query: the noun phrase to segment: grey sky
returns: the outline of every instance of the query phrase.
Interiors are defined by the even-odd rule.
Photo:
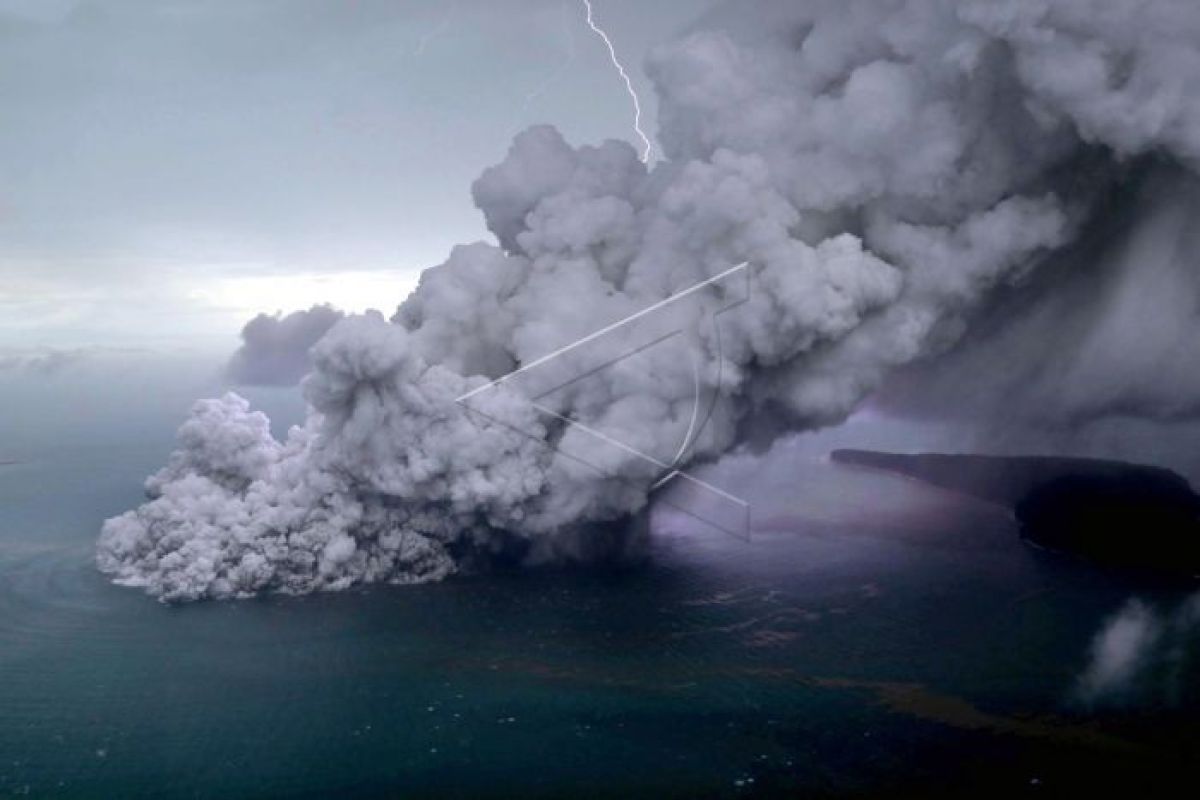
[[[352,307],[372,302],[389,308],[403,298],[420,268],[440,262],[453,244],[485,237],[482,219],[470,202],[469,185],[482,168],[501,159],[513,134],[533,122],[552,121],[575,143],[633,136],[630,104],[600,42],[586,27],[579,0],[0,0],[0,223],[0,348],[167,344],[232,349],[239,325],[254,311],[290,310],[323,298]],[[710,0],[594,0],[597,19],[608,29],[647,105],[646,129],[653,131],[654,102],[640,66],[646,50],[702,13]]]

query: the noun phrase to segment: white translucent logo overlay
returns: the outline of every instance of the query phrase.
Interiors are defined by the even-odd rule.
[[[630,480],[629,471],[636,469],[641,479],[651,474],[653,498],[731,535],[747,540],[750,529],[750,506],[746,501],[681,469],[704,435],[723,387],[720,315],[749,300],[751,270],[746,261],[601,328],[457,398],[461,405],[500,424],[474,400],[502,386],[524,395],[557,433],[547,445],[610,480]],[[690,414],[673,415],[672,442],[665,448],[662,442],[629,441],[647,425],[622,424],[623,414],[636,413],[636,399],[682,384],[691,386]],[[594,391],[596,385],[619,383],[623,390],[615,394],[628,406],[605,422],[586,424],[578,419],[581,398],[610,396],[611,391]],[[686,407],[687,397],[668,398],[672,406]],[[540,432],[517,431],[546,444]],[[716,357],[701,357],[704,344]],[[690,379],[681,379],[678,372],[690,369]],[[663,399],[650,401],[659,412]],[[666,380],[658,380],[664,372],[672,373]]]

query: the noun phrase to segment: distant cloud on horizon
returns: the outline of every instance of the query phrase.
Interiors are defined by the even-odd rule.
[[[78,347],[54,347],[0,348],[0,374],[22,374],[40,376],[55,376],[105,358],[127,356],[143,356],[165,351],[156,351],[150,348],[133,347],[82,346]]]
[[[96,348],[84,348],[62,349],[50,348],[39,352],[29,353],[6,353],[0,350],[0,372],[17,371],[40,375],[54,375],[95,355],[97,351]]]

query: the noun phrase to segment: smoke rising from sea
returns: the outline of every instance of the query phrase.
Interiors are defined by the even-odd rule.
[[[518,134],[505,160],[480,175],[471,192],[497,242],[457,246],[443,264],[431,268],[390,320],[377,313],[346,316],[316,342],[304,390],[311,414],[281,442],[271,437],[266,418],[235,395],[198,402],[167,465],[148,480],[148,502],[105,523],[98,546],[98,566],[118,580],[169,601],[341,588],[364,582],[432,581],[498,559],[540,561],[620,553],[633,543],[609,523],[641,513],[661,472],[615,448],[586,464],[565,455],[585,445],[580,424],[669,462],[687,434],[698,389],[714,398],[704,431],[687,449],[688,460],[714,458],[743,440],[750,428],[787,431],[837,423],[905,366],[951,354],[998,297],[1057,268],[1112,211],[1105,201],[1147,160],[1172,182],[1187,182],[1200,156],[1200,10],[1189,0],[1113,4],[1099,0],[819,0],[801,3],[732,3],[704,17],[687,36],[656,48],[645,66],[659,96],[662,161],[648,167],[627,142],[573,147],[550,125]],[[515,388],[482,393],[474,410],[455,401],[464,394],[742,262],[750,263],[753,290],[714,327],[703,323],[728,302],[718,287],[701,303],[667,308],[669,327],[689,335],[589,372],[569,356],[556,365],[567,380],[537,406]],[[1135,403],[1114,383],[1104,401]],[[1137,224],[1110,247],[1136,239]],[[1137,391],[1163,404],[1141,381]]]

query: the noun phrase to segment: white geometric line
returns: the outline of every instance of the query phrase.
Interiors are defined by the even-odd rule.
[[[580,422],[534,402],[532,405],[540,411],[579,428],[616,447],[630,454],[647,461],[663,469],[671,469],[671,465],[665,463]],[[682,477],[722,497],[743,507],[750,506],[747,502],[687,473],[680,470],[671,470],[665,477],[657,481],[651,486],[652,491],[675,477]]]
[[[651,491],[665,484],[675,477],[680,477],[697,484],[714,493],[744,508],[749,508],[750,504],[746,501],[701,480],[688,473],[681,470],[673,470],[665,476],[657,481],[651,487]]]
[[[694,382],[694,399],[692,413],[687,430],[679,448],[671,462],[672,467],[680,461],[691,442],[699,415],[700,399],[700,381],[698,358],[692,352],[691,359]]]
[[[621,327],[659,310],[667,305],[701,290],[739,271],[745,270],[750,262],[742,263],[708,279],[670,296],[588,335],[522,366],[488,383],[467,392],[456,398],[459,403],[498,385],[509,379],[538,366],[605,335]]]
[[[671,465],[665,463],[649,455],[644,453],[578,421],[557,412],[538,403],[532,403],[533,407],[540,411],[570,424],[632,455],[647,461],[662,469],[670,469]]]
[[[527,400],[534,409],[555,418],[664,471],[664,475],[649,487],[653,493],[676,477],[682,480],[736,506],[740,512],[739,522],[730,528],[708,516],[700,516],[666,496],[662,501],[701,521],[739,537],[748,534],[750,506],[748,502],[675,467],[691,443],[698,419],[699,405],[699,363],[693,359],[693,375],[697,399],[684,441],[671,463],[666,463],[604,433],[537,402],[543,395],[556,390],[552,388]],[[737,273],[747,270],[750,262],[743,262],[716,275],[669,296],[645,308],[535,360],[503,376],[463,394],[455,401],[490,419],[490,415],[465,403],[470,398],[513,377],[595,340]],[[615,359],[620,360],[677,335],[676,330]],[[609,471],[563,449],[563,455],[582,462],[608,476]],[[714,316],[748,301],[748,297],[715,312]],[[588,375],[605,366],[601,366],[583,373]],[[502,420],[495,421],[507,426]],[[719,327],[716,331],[719,341]]]

